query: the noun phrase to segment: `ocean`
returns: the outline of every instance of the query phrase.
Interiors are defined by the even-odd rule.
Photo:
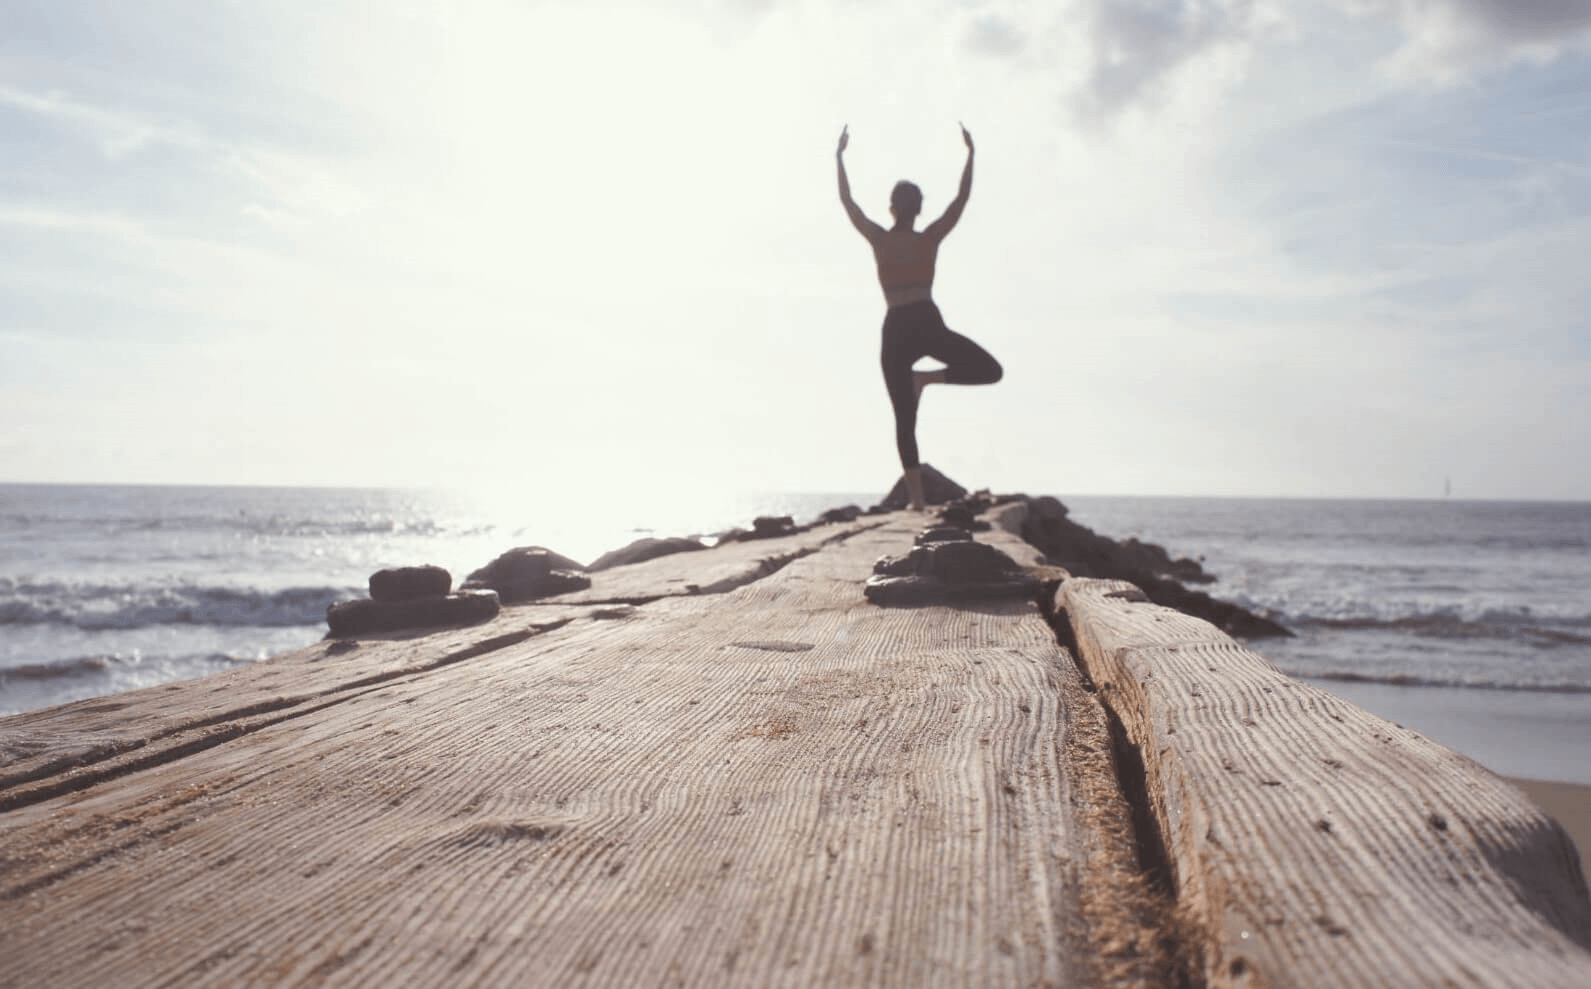
[[[0,715],[223,670],[310,644],[324,636],[327,604],[364,594],[368,574],[384,567],[436,562],[460,579],[513,545],[543,545],[584,562],[645,535],[711,535],[765,514],[790,514],[803,522],[836,505],[873,503],[883,492],[725,495],[667,499],[554,490],[492,501],[435,490],[23,485],[0,485]],[[1395,712],[1515,711],[1519,718],[1555,718],[1566,726],[1558,746],[1574,749],[1591,736],[1591,503],[1105,497],[1060,495],[1077,521],[1113,538],[1137,537],[1199,560],[1219,579],[1203,590],[1276,618],[1298,635],[1253,644],[1277,666],[1375,709],[1388,697],[1403,698]],[[1564,765],[1590,763],[1582,749],[1559,753]]]
[[[1064,499],[1075,520],[1103,534],[1160,543],[1175,555],[1198,558],[1219,579],[1203,591],[1279,619],[1297,638],[1262,641],[1258,649],[1289,674],[1342,682],[1591,694],[1591,503],[1214,499],[1202,498],[1080,498]]]

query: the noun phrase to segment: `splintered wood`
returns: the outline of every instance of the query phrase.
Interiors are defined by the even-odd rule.
[[[803,542],[725,595],[665,597],[640,607],[593,608],[597,595],[507,611],[491,627],[349,647],[326,643],[233,675],[21,716],[0,724],[7,812],[0,814],[0,986],[301,985],[1066,985],[1092,981],[1085,923],[1075,908],[1084,861],[1125,818],[1075,825],[1065,750],[1070,704],[1091,702],[1033,602],[888,609],[866,604],[860,590],[874,557],[905,550],[914,531],[898,519]],[[656,597],[633,572],[607,578],[626,597]],[[653,568],[688,576],[687,560]],[[1102,726],[1089,744],[1104,765]]]

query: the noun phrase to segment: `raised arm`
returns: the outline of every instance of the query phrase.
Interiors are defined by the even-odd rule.
[[[970,196],[973,172],[974,154],[974,143],[964,124],[961,129],[967,154],[958,192],[942,216],[925,228],[924,234],[940,240],[949,234],[958,222]]]
[[[852,197],[843,158],[843,154],[848,144],[848,126],[842,130],[836,153],[839,193],[842,204],[853,226],[870,242],[877,236],[884,232],[882,227],[865,216]]]

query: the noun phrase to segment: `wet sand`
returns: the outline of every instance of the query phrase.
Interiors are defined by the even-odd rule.
[[[1473,758],[1498,774],[1517,779],[1559,781],[1591,786],[1591,761],[1585,757],[1591,750],[1591,694],[1439,687],[1418,687],[1300,678],[1380,716],[1415,731]]]

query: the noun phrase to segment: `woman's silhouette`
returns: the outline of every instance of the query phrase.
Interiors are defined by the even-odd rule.
[[[848,127],[842,130],[836,154],[840,197],[850,221],[872,246],[888,309],[882,328],[881,365],[895,419],[897,444],[912,509],[922,511],[924,504],[915,426],[922,389],[932,383],[973,385],[995,383],[1003,376],[1000,364],[977,343],[948,329],[930,295],[939,245],[957,223],[970,196],[974,151],[972,138],[963,125],[962,134],[968,153],[957,195],[941,217],[919,232],[913,228],[922,205],[921,190],[904,179],[892,189],[890,210],[895,224],[888,230],[866,217],[852,198],[842,156],[848,144]],[[942,370],[914,371],[914,363],[926,355],[944,363]]]

